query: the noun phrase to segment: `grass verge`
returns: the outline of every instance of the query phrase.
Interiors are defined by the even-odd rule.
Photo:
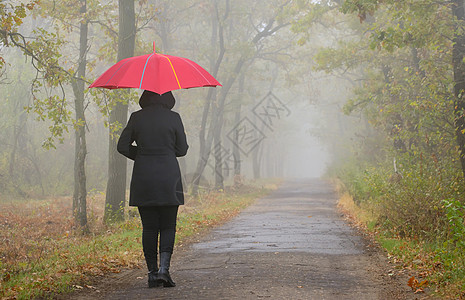
[[[460,248],[450,251],[451,247],[443,242],[426,242],[420,239],[402,237],[391,230],[386,230],[378,223],[379,217],[376,213],[376,208],[367,203],[356,204],[350,194],[346,190],[342,182],[335,180],[334,182],[338,191],[340,200],[338,206],[350,220],[352,224],[359,228],[369,235],[388,253],[388,257],[395,267],[397,272],[409,274],[409,281],[404,283],[411,287],[413,293],[421,295],[426,291],[431,297],[447,299],[465,299],[465,254]]]
[[[141,246],[141,227],[137,211],[131,208],[126,222],[110,226],[103,225],[102,219],[104,196],[98,194],[89,199],[90,204],[89,223],[91,234],[83,235],[73,223],[69,204],[72,199],[62,198],[43,201],[13,202],[0,205],[0,238],[2,242],[0,246],[0,299],[11,299],[52,298],[56,295],[69,292],[75,289],[92,288],[89,284],[95,276],[102,276],[111,272],[117,273],[123,268],[139,266],[143,258]],[[274,183],[259,187],[244,186],[240,189],[220,192],[203,192],[197,198],[187,197],[185,206],[180,207],[178,219],[176,247],[182,247],[192,236],[200,233],[233,217],[256,199],[262,197],[277,187]]]

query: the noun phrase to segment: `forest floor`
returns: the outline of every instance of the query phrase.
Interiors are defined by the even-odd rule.
[[[171,288],[147,288],[146,268],[127,269],[123,272],[102,278],[90,287],[63,297],[67,299],[261,299],[265,298],[282,299],[433,299],[427,292],[417,293],[408,285],[410,279],[416,276],[415,271],[407,270],[389,261],[383,251],[368,237],[349,226],[337,209],[337,197],[331,184],[324,180],[287,180],[278,190],[254,203],[232,220],[191,241],[190,245],[174,252],[171,273],[178,286]]]

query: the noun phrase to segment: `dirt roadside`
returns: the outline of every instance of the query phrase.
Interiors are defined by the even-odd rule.
[[[185,249],[174,253],[171,271],[172,276],[178,285],[174,288],[147,289],[146,269],[127,270],[105,278],[91,288],[63,296],[67,299],[264,299],[433,299],[424,294],[415,295],[407,285],[409,274],[398,273],[385,257],[384,253],[353,229],[348,226],[336,209],[337,198],[331,185],[323,180],[287,180],[278,190],[249,207],[233,220],[215,229]]]

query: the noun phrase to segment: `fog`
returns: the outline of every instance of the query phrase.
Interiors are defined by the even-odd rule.
[[[330,162],[330,157],[324,144],[316,137],[310,135],[309,133],[314,125],[310,123],[302,122],[301,128],[297,128],[296,133],[292,135],[289,144],[290,146],[285,155],[284,162],[285,167],[284,169],[283,176],[287,178],[316,178],[324,176],[328,165]]]
[[[325,7],[325,3],[313,1],[299,11],[287,1],[136,1],[135,14],[137,31],[133,56],[150,53],[153,41],[159,53],[186,57],[198,63],[217,78],[223,86],[172,91],[178,101],[173,110],[179,112],[183,120],[190,148],[187,156],[179,160],[186,185],[191,189],[196,177],[201,177],[200,185],[206,188],[220,188],[234,183],[238,176],[245,182],[263,178],[304,178],[324,176],[336,153],[341,139],[341,122],[348,122],[340,109],[351,93],[350,76],[330,75],[316,69],[315,55],[322,49],[337,43],[339,36],[344,35],[345,26],[323,28],[324,17],[317,23],[308,23],[304,32],[293,29],[293,23],[315,5]],[[117,91],[89,90],[88,85],[105,70],[116,62],[121,50],[118,46],[118,7],[115,1],[101,1],[98,7],[88,4],[87,10],[96,12],[89,23],[83,105],[86,125],[76,122],[77,95],[68,76],[75,76],[80,60],[79,17],[56,6],[49,6],[50,1],[44,1],[26,16],[17,30],[28,41],[38,43],[31,46],[32,56],[4,39],[0,52],[6,63],[1,70],[1,93],[0,140],[4,146],[1,150],[0,187],[4,198],[73,194],[76,128],[85,128],[87,192],[106,191],[109,162],[108,152],[109,132],[117,138],[124,124],[112,123],[110,116],[118,97]],[[128,103],[127,116],[140,109],[138,99],[142,91],[134,88],[132,94],[123,96]],[[132,164],[128,162],[126,182],[130,180]],[[38,36],[39,27],[52,35]],[[104,4],[107,13],[99,14]],[[50,66],[54,58],[59,66]],[[57,70],[69,72],[56,74]]]

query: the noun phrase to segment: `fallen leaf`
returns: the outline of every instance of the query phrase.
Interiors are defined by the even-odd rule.
[[[419,293],[424,292],[422,288],[428,285],[428,280],[424,280],[420,282],[413,276],[409,279],[408,284],[408,286],[412,288],[413,291],[415,291],[415,293]]]
[[[419,283],[419,287],[427,286],[428,284],[428,280],[424,280]]]
[[[417,288],[419,283],[417,279],[413,276],[408,280],[408,284],[406,284],[414,290]]]

